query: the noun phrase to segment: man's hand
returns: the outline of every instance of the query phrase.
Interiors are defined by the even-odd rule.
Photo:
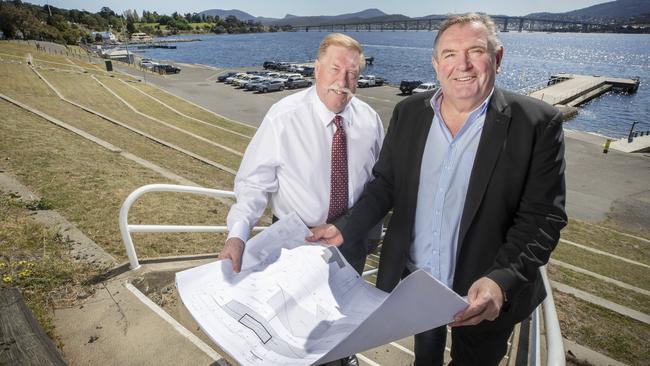
[[[487,277],[482,277],[472,284],[468,292],[467,299],[470,305],[466,309],[458,313],[454,317],[454,322],[450,323],[450,326],[454,327],[458,326],[475,325],[486,319],[491,321],[497,318],[499,314],[504,301],[503,293],[501,287],[491,279]]]
[[[324,224],[310,229],[312,233],[312,235],[305,238],[308,242],[319,242],[324,243],[329,245],[340,246],[343,242],[343,237],[341,233],[334,225],[328,224]]]
[[[219,255],[219,259],[230,259],[232,263],[232,268],[234,272],[239,273],[241,268],[242,257],[245,245],[243,241],[237,237],[233,237],[228,239]]]

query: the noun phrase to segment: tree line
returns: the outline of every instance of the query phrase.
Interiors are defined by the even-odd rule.
[[[275,27],[265,27],[261,23],[252,21],[242,21],[233,16],[229,16],[223,19],[219,17],[195,13],[181,14],[175,11],[172,15],[159,14],[155,11],[143,10],[140,16],[136,10],[127,10],[120,16],[108,7],[102,7],[100,11],[96,13],[74,9],[70,10],[58,8],[50,5],[35,5],[18,0],[6,1],[0,1],[0,30],[5,38],[18,38],[50,41],[67,44],[91,43],[97,40],[91,36],[91,31],[112,31],[118,35],[125,31],[129,34],[141,32],[157,35],[173,34],[190,31],[222,33],[254,33],[270,31],[287,30]]]

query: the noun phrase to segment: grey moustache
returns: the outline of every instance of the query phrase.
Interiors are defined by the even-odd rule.
[[[327,89],[334,92],[337,94],[346,94],[352,96],[355,94],[349,89],[345,87],[341,87],[337,85],[332,85]]]

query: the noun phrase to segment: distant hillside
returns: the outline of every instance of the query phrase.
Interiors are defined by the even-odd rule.
[[[595,5],[581,9],[563,13],[536,13],[528,14],[527,17],[545,18],[576,19],[615,19],[635,17],[650,13],[650,1],[646,0],[616,0]]]
[[[205,15],[218,16],[223,19],[231,15],[236,17],[240,20],[246,21],[251,20],[255,20],[257,17],[243,11],[235,9],[228,10],[218,9],[211,9],[209,10],[201,11],[198,15]]]
[[[387,16],[387,14],[378,9],[367,9],[359,12],[343,14],[335,16],[297,16],[289,14],[282,19],[275,20],[269,23],[271,25],[285,25],[289,24],[295,26],[303,26],[308,25],[312,26],[328,24],[335,24],[368,21]]]
[[[275,18],[257,17],[243,11],[235,9],[230,10],[214,9],[203,11],[199,14],[218,16],[223,19],[232,15],[243,21],[252,20],[266,25],[279,26],[289,25],[294,26],[312,26],[336,24],[346,24],[369,22],[387,22],[411,19],[442,18],[447,16],[443,14],[433,14],[420,17],[410,18],[401,14],[387,14],[375,7],[354,13],[349,13],[333,16],[300,16],[293,14],[287,14],[281,19]],[[525,16],[529,17],[547,19],[558,19],[600,22],[604,23],[613,20],[625,20],[629,23],[630,18],[636,18],[632,23],[638,23],[638,19],[646,19],[650,14],[650,0],[616,0],[595,5],[585,8],[563,13],[550,13],[546,12],[532,13]]]
[[[267,25],[289,25],[298,26],[311,25],[334,24],[346,22],[356,22],[373,20],[381,21],[383,17],[394,17],[385,13],[378,9],[373,8],[364,10],[359,12],[343,14],[334,16],[300,16],[292,14],[286,14],[284,18],[277,18],[257,17],[243,11],[235,9],[228,10],[220,9],[213,9],[202,11],[198,15],[204,15],[219,16],[222,20],[229,16],[234,16],[241,20],[245,21],[252,20]],[[395,20],[409,18],[400,14]],[[388,20],[393,20],[393,18],[388,18]]]
[[[222,19],[224,19],[231,15],[242,21],[247,21],[251,20],[265,24],[277,20],[276,18],[272,18],[258,17],[252,15],[246,12],[235,9],[228,10],[218,9],[211,9],[209,10],[202,11],[198,14],[201,15],[206,14],[204,15],[218,16]]]

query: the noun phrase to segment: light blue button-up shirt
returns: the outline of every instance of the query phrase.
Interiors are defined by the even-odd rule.
[[[411,246],[407,265],[411,272],[419,268],[426,271],[449,287],[452,288],[456,261],[459,229],[468,186],[488,106],[492,93],[471,113],[460,130],[454,138],[443,121],[440,109],[442,98],[441,89],[430,99],[435,115],[428,135],[422,160],[416,211],[413,242]]]

